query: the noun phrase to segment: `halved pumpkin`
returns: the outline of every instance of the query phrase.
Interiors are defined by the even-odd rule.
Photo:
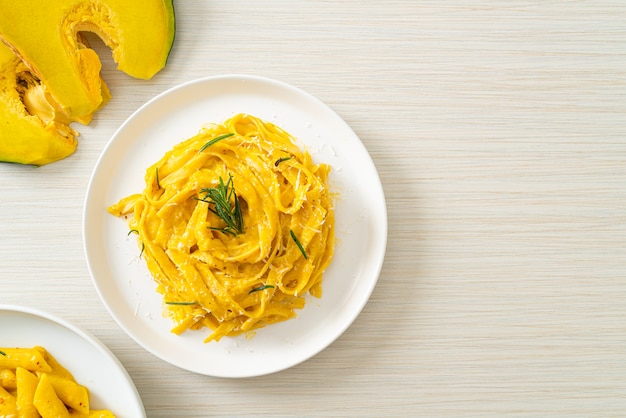
[[[174,39],[175,23],[172,0],[149,0],[139,1],[117,0],[0,0],[0,38],[15,51],[41,82],[47,86],[48,92],[60,106],[68,119],[81,121],[95,112],[105,99],[100,75],[101,63],[96,53],[86,46],[78,34],[83,31],[96,32],[112,51],[113,59],[118,63],[118,69],[136,78],[149,79],[165,66]]]
[[[0,161],[36,165],[44,165],[64,158],[72,154],[77,147],[76,132],[69,127],[69,120],[47,93],[45,88],[16,55],[7,47],[0,42]]]

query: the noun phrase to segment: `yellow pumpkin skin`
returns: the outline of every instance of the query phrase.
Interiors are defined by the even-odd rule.
[[[0,161],[35,165],[39,166],[60,160],[74,153],[77,147],[76,132],[69,127],[67,119],[54,102],[46,100],[45,88],[32,75],[16,55],[7,47],[0,43]],[[31,110],[29,111],[23,101],[24,96]]]
[[[175,36],[175,21],[172,0],[147,0],[141,1],[113,0],[0,0],[0,38],[16,52],[48,89],[50,94],[59,104],[70,120],[81,121],[96,111],[106,99],[102,94],[105,90],[100,77],[101,63],[96,53],[85,45],[78,33],[85,31],[95,32],[112,51],[112,55],[120,70],[136,78],[149,79],[165,66]]]

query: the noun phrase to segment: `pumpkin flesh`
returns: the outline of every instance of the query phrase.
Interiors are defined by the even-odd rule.
[[[46,92],[46,88],[40,82],[9,48],[0,43],[0,127],[0,161],[36,165],[42,165],[57,161],[71,155],[77,147],[77,134],[69,125],[69,121],[64,113]]]
[[[174,38],[175,26],[172,0],[152,0],[140,2],[121,0],[24,0],[17,2],[10,0],[0,0],[0,38],[12,48],[42,83],[69,120],[83,122],[88,121],[93,113],[106,101],[108,91],[100,76],[101,63],[97,54],[88,47],[80,35],[82,31],[95,32],[112,51],[112,55],[120,70],[136,78],[149,79],[165,66]]]

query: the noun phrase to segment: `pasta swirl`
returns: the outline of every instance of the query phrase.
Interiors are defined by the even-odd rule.
[[[220,124],[209,124],[196,135],[175,146],[145,172],[145,191],[124,198],[107,209],[112,215],[126,217],[132,231],[137,232],[142,251],[142,257],[157,284],[157,291],[164,295],[165,308],[175,323],[173,332],[179,334],[189,329],[209,328],[214,331],[204,341],[220,340],[224,336],[234,336],[295,317],[295,310],[305,307],[305,294],[322,297],[322,274],[331,261],[334,250],[334,215],[331,194],[328,189],[329,165],[314,164],[308,152],[300,150],[293,137],[276,125],[249,115],[239,114]],[[223,211],[237,213],[238,208],[242,231],[226,223]],[[220,197],[222,203],[209,199],[209,195]]]

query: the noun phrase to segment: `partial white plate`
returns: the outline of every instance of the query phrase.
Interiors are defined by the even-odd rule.
[[[296,88],[278,81],[249,75],[230,75],[205,78],[183,84],[159,95],[140,108],[119,128],[106,147],[96,165],[88,186],[84,209],[83,237],[87,261],[95,286],[108,310],[122,328],[139,344],[158,357],[181,368],[201,374],[223,377],[247,377],[273,373],[295,365],[317,354],[341,335],[357,317],[367,302],[379,277],[385,253],[387,237],[387,215],[384,194],[377,171],[365,147],[351,128],[334,112],[319,100]],[[310,298],[305,308],[298,313],[298,318],[258,330],[254,338],[223,338],[220,342],[202,343],[210,330],[188,332],[176,337],[170,331],[174,324],[162,314],[162,300],[139,254],[136,238],[129,235],[126,222],[107,213],[106,208],[124,196],[143,191],[145,170],[176,144],[195,134],[207,122],[221,122],[238,113],[247,113],[274,123],[288,131],[308,149],[315,162],[331,164],[330,186],[336,194],[336,247],[334,260],[325,273],[322,299]]]
[[[110,409],[117,417],[147,417],[140,397],[131,379],[122,365],[112,353],[96,338],[67,322],[48,313],[29,308],[12,305],[0,305],[0,347],[27,347],[42,346],[49,352],[67,369],[72,373],[77,382],[87,387],[90,393],[90,405],[92,409]]]

